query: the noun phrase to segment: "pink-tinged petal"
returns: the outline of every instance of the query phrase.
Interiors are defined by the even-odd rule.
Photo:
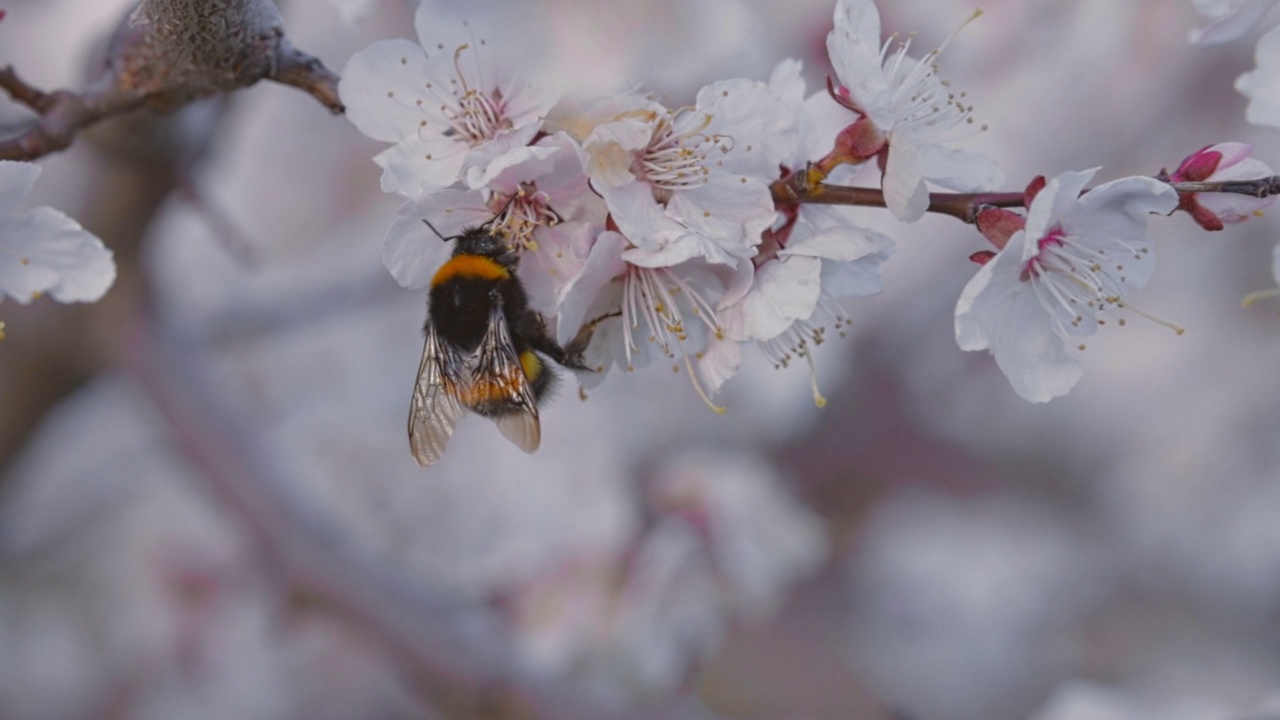
[[[1236,166],[1242,162],[1250,160],[1249,156],[1253,149],[1253,144],[1229,141],[1210,146],[1206,151],[1219,153],[1222,157],[1219,166],[1224,168]],[[1251,161],[1266,167],[1262,162],[1255,160]],[[1272,174],[1268,168],[1266,175]]]
[[[975,192],[999,188],[1004,185],[1004,173],[994,160],[984,154],[966,150],[949,148],[938,144],[925,144],[918,148],[922,159],[924,176],[929,180],[947,189],[962,192]]]
[[[563,287],[559,301],[559,326],[557,330],[560,343],[566,343],[572,340],[577,331],[588,318],[588,311],[597,306],[599,298],[612,286],[617,286],[614,280],[621,277],[627,268],[621,256],[629,243],[621,234],[609,230],[599,234],[591,248],[581,271],[573,281]]]
[[[1216,181],[1243,180],[1250,180],[1264,178],[1274,175],[1274,171],[1270,166],[1258,159],[1246,157],[1228,164],[1224,155],[1224,160],[1210,179]]]
[[[1242,74],[1235,83],[1235,89],[1251,99],[1246,109],[1246,120],[1253,124],[1280,127],[1280,26],[1269,31],[1259,40],[1255,52],[1256,68],[1252,71]]]
[[[416,134],[425,119],[436,132],[444,132],[443,122],[436,114],[440,102],[431,97],[422,83],[429,73],[428,60],[421,47],[409,41],[397,39],[378,42],[352,56],[343,72],[339,85],[339,94],[346,108],[346,117],[367,137],[386,142],[399,142]],[[438,121],[442,127],[434,127]]]
[[[860,37],[838,28],[829,33],[827,41],[828,53],[840,85],[848,94],[849,102],[866,113],[878,124],[887,130],[892,128],[894,118],[889,83],[882,66],[879,37]],[[854,118],[855,114],[849,111],[850,118]]]
[[[1046,184],[1042,190],[1037,193],[1028,211],[1025,234],[1021,246],[1020,259],[1024,262],[1035,256],[1039,251],[1038,243],[1059,223],[1063,216],[1071,212],[1076,206],[1080,194],[1099,169],[1094,168],[1089,170],[1078,172],[1070,171],[1061,173]]]
[[[534,235],[537,245],[537,250],[522,252],[519,273],[529,297],[530,306],[544,315],[549,323],[553,322],[559,311],[559,299],[565,287],[572,283],[583,270],[597,231],[594,226],[579,222],[565,222],[552,227],[538,227]]]
[[[429,140],[410,139],[393,146],[375,156],[373,162],[383,169],[380,185],[384,192],[396,193],[409,198],[418,198],[429,192],[451,185],[456,181],[466,155],[466,147],[447,138],[434,138]]]
[[[33,163],[12,161],[0,161],[0,215],[8,214],[17,209],[22,202],[31,192],[42,171],[42,166]]]
[[[921,217],[928,208],[929,201],[928,192],[925,184],[923,161],[915,145],[905,135],[894,135],[891,139],[882,184],[887,207],[897,218],[905,222],[913,222]]]
[[[112,254],[97,237],[84,230],[75,220],[52,208],[38,207],[31,211],[0,220],[0,290],[22,303],[28,303],[38,293],[48,294],[60,302],[92,302],[101,298],[114,282],[116,270]]]
[[[1275,203],[1276,197],[1259,198],[1229,193],[1200,193],[1195,196],[1199,206],[1210,213],[1222,223],[1227,224],[1234,224],[1243,222],[1259,215],[1261,211]]]
[[[410,289],[419,289],[427,287],[435,273],[452,253],[453,244],[444,241],[436,233],[448,238],[459,234],[466,228],[481,224],[492,217],[479,191],[442,190],[417,201],[409,201],[402,204],[384,239],[383,250],[383,261],[389,272],[401,286]],[[428,226],[424,219],[430,222],[435,230]]]
[[[1210,46],[1234,40],[1247,32],[1256,25],[1274,4],[1276,0],[1238,0],[1228,3],[1215,2],[1211,3],[1197,2],[1197,8],[1204,15],[1216,18],[1203,28],[1191,30],[1188,36],[1189,43],[1201,46]]]
[[[743,341],[765,341],[778,336],[790,327],[796,320],[810,317],[817,305],[821,287],[820,279],[821,263],[817,258],[794,256],[770,261],[757,268],[752,288],[740,301],[716,312],[727,338]]]

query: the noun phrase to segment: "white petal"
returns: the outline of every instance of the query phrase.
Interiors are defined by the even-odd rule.
[[[735,340],[746,341],[750,340],[763,341],[774,338],[789,328],[796,320],[808,318],[816,308],[821,287],[820,281],[821,261],[811,257],[794,256],[770,261],[759,267],[751,290],[738,302],[717,312],[717,316],[726,335]]]
[[[429,74],[428,60],[421,47],[406,40],[397,39],[378,42],[352,56],[343,72],[339,85],[339,95],[346,108],[346,117],[366,136],[385,142],[397,142],[417,135],[424,118],[430,123],[439,122],[435,113],[440,103],[427,93],[423,83]],[[444,127],[431,127],[438,133],[444,131]]]
[[[712,173],[705,185],[674,193],[664,211],[689,229],[721,245],[728,254],[740,257],[754,255],[752,248],[759,244],[762,232],[770,227],[778,215],[768,186],[760,180],[736,178],[723,173]]]
[[[696,362],[696,368],[707,394],[715,395],[725,382],[737,373],[741,360],[741,345],[737,342],[725,339],[713,339],[699,355]]]
[[[596,188],[602,191],[630,183],[636,180],[631,168],[636,152],[646,147],[653,136],[654,124],[632,117],[602,124],[595,127],[582,144],[587,158],[586,171]]]
[[[462,165],[462,172],[466,186],[477,189],[487,187],[494,178],[511,167],[537,160],[544,160],[559,152],[560,148],[553,146],[529,146],[528,144],[538,132],[539,126],[529,125],[517,130],[505,131],[467,153]]]
[[[116,271],[112,254],[97,237],[82,229],[77,222],[60,212],[48,207],[39,207],[29,212],[0,220],[0,289],[21,303],[27,303],[38,293],[47,293],[60,302],[91,302],[100,299],[114,282]]]
[[[891,238],[879,232],[854,225],[848,210],[843,208],[814,205],[805,205],[800,212],[800,220],[786,248],[779,251],[779,255],[804,255],[842,262],[849,262],[874,255],[891,253],[896,245]]]
[[[855,36],[863,38],[878,46],[881,36],[881,24],[878,8],[872,0],[838,0],[833,15],[834,27],[844,30]]]
[[[1062,339],[1053,332],[1048,313],[1034,296],[1030,284],[1020,279],[1022,265],[1017,253],[1007,248],[979,270],[966,286],[957,304],[955,319],[957,343],[964,350],[989,349],[1016,392],[1023,398],[1033,402],[1043,402],[1066,393],[1078,380],[1082,373],[1079,363],[1067,355]]]
[[[1053,332],[1043,309],[1033,297],[1024,293],[1012,304],[1008,317],[992,343],[992,353],[998,365],[1019,395],[1030,402],[1041,403],[1066,394],[1082,377],[1082,369],[1078,362],[1068,355],[1062,339]]]
[[[410,201],[402,204],[384,239],[383,261],[389,272],[401,286],[410,289],[419,289],[427,287],[435,273],[451,254],[453,246],[442,240],[436,231],[445,237],[451,237],[461,232],[464,228],[484,223],[491,215],[484,206],[483,196],[477,191],[443,190],[418,201]],[[430,221],[435,230],[427,225],[424,219]]]
[[[793,58],[786,58],[777,64],[771,74],[768,85],[784,102],[793,107],[797,107],[804,103],[806,91],[806,85],[802,74],[803,64],[800,60]]]
[[[886,165],[882,182],[887,208],[898,218],[906,222],[912,222],[920,218],[928,208],[929,200],[927,188],[925,184],[923,162],[918,150],[904,134],[898,133],[891,137]]]
[[[825,293],[833,298],[866,297],[877,294],[883,290],[883,281],[880,267],[888,258],[892,252],[892,246],[884,250],[854,261],[823,261],[822,266],[821,284]]]
[[[707,119],[703,132],[712,135],[725,135],[732,138],[731,150],[716,159],[711,168],[713,172],[720,170],[764,181],[777,177],[780,165],[795,153],[797,138],[797,122],[793,111],[776,93],[763,83],[741,79],[714,82],[700,90],[697,97],[697,111],[688,119],[700,125],[704,122],[700,115]]]
[[[457,179],[466,156],[467,147],[448,138],[435,138],[428,140],[408,139],[376,155],[373,161],[384,170],[381,180],[381,189],[385,192],[393,192],[409,198],[418,198],[429,192],[452,185]]]
[[[962,192],[976,192],[1001,188],[1004,183],[1004,174],[994,160],[984,154],[966,150],[950,148],[937,144],[925,144],[918,147],[922,159],[924,176],[931,181],[947,189]]]
[[[1078,208],[1063,220],[1063,227],[1069,233],[1087,238],[1098,238],[1102,246],[1121,244],[1135,250],[1131,255],[1117,257],[1112,252],[1112,261],[1118,260],[1124,264],[1124,283],[1133,288],[1143,287],[1154,271],[1155,259],[1147,234],[1147,219],[1152,213],[1169,214],[1178,206],[1178,194],[1171,186],[1147,177],[1128,177],[1109,182],[1094,188],[1080,198]],[[1139,252],[1140,248],[1148,248],[1148,252]]]
[[[999,254],[989,262],[981,266],[962,291],[955,310],[955,333],[958,346],[964,351],[976,351],[989,349],[991,340],[986,328],[987,318],[983,314],[991,312],[990,298],[993,292],[1002,298],[1008,295],[1014,287],[1007,284],[1007,278],[996,279],[997,261],[1001,261],[1001,255],[1016,257],[1014,253],[1007,251]],[[1003,292],[987,290],[993,282],[1004,283]],[[1008,256],[1002,262],[1008,262]]]

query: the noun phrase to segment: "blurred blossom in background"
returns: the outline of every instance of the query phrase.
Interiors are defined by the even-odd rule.
[[[989,356],[956,348],[952,312],[984,242],[973,229],[938,215],[904,226],[883,210],[858,209],[856,222],[893,237],[899,250],[884,266],[884,294],[848,302],[849,338],[830,338],[814,357],[827,407],[814,408],[804,367],[778,370],[755,348],[716,400],[728,413],[714,416],[665,365],[612,375],[581,401],[572,381],[542,413],[542,449],[525,456],[482,420],[463,421],[441,461],[424,472],[409,455],[403,426],[422,343],[423,293],[401,290],[381,264],[382,239],[400,201],[381,192],[373,155],[385,148],[291,89],[262,85],[235,95],[214,146],[194,179],[202,201],[170,200],[145,240],[145,265],[167,324],[214,334],[218,386],[312,506],[381,568],[502,629],[505,650],[522,671],[613,705],[664,707],[689,696],[726,718],[878,718],[893,710],[921,720],[1057,720],[1276,717],[1280,699],[1280,305],[1238,306],[1247,291],[1274,286],[1269,260],[1280,229],[1270,216],[1208,235],[1184,214],[1150,220],[1160,268],[1135,301],[1188,329],[1181,338],[1150,322],[1106,328],[1080,357],[1088,372],[1070,395],[1041,406],[1020,400]],[[434,718],[439,716],[377,636],[271,572],[240,514],[209,486],[135,380],[107,373],[78,388],[48,414],[4,468],[0,501],[0,718]],[[1096,182],[1173,167],[1194,150],[1226,139],[1253,144],[1260,161],[1280,164],[1280,130],[1248,126],[1232,80],[1252,67],[1257,29],[1240,43],[1193,49],[1186,33],[1204,23],[1190,4],[1165,0],[995,0],[946,47],[946,76],[989,128],[965,143],[999,161],[1014,192],[1036,175],[1101,166]],[[441,24],[468,22],[522,61],[531,79],[583,97],[641,86],[676,108],[711,81],[737,77],[764,80],[782,58],[801,58],[810,89],[825,82],[832,1],[652,0],[446,3],[431,4]],[[83,59],[128,3],[8,0],[0,30],[0,57],[40,87],[76,86]],[[376,39],[413,36],[414,2],[281,3],[291,39],[337,69]],[[111,190],[87,181],[99,161],[86,141],[39,162],[46,169],[28,205],[52,205],[89,226],[83,209]],[[937,47],[974,9],[967,0],[898,0],[881,3],[884,32],[918,33],[919,48]],[[24,112],[0,101],[0,127],[20,128]],[[228,251],[230,235],[249,248],[250,264]],[[0,377],[0,393],[30,379]],[[6,320],[26,310],[6,302]]]

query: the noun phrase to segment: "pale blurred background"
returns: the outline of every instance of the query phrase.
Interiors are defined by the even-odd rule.
[[[543,414],[543,448],[531,457],[504,443],[489,422],[464,421],[440,464],[421,471],[409,455],[403,426],[420,349],[424,297],[397,287],[380,264],[381,238],[399,203],[378,191],[377,145],[297,91],[265,84],[236,95],[209,155],[193,174],[199,204],[170,197],[146,231],[142,262],[166,328],[210,341],[215,389],[309,510],[381,572],[426,592],[500,638],[501,654],[539,685],[661,717],[676,703],[726,717],[789,720],[904,716],[917,720],[1226,719],[1280,714],[1280,303],[1239,308],[1245,293],[1274,286],[1270,252],[1280,235],[1271,216],[1209,236],[1184,215],[1152,219],[1160,272],[1134,303],[1188,329],[1183,337],[1143,320],[1103,330],[1082,355],[1086,376],[1068,397],[1037,407],[1017,398],[989,356],[956,349],[951,313],[982,239],[955,220],[930,216],[909,228],[870,208],[861,218],[899,241],[882,295],[850,305],[852,336],[827,342],[815,358],[828,407],[814,408],[803,367],[777,372],[756,352],[719,398],[729,414],[712,416],[679,375],[660,368],[610,378],[583,403],[571,386]],[[0,720],[59,718],[437,718],[451,713],[371,625],[279,577],[244,519],[131,373],[105,372],[69,393],[31,430],[0,472]],[[1260,159],[1280,168],[1280,130],[1246,127],[1233,78],[1251,68],[1254,34],[1211,51],[1186,46],[1186,31],[1202,23],[1181,0],[990,0],[940,57],[944,74],[990,128],[967,143],[996,157],[1016,191],[1035,175],[1100,166],[1099,180],[1175,167],[1183,156],[1219,140],[1254,142]],[[642,85],[674,106],[689,102],[702,84],[727,77],[765,78],[779,59],[801,57],[812,90],[822,86],[832,0],[784,2],[717,0],[434,2],[441,23],[468,21],[491,43],[510,47],[536,75],[583,97]],[[121,0],[5,0],[0,57],[40,87],[76,86],[87,52],[123,13]],[[352,53],[383,37],[412,37],[412,2],[382,0],[350,26],[329,3],[295,0],[284,7],[290,38],[339,72]],[[35,203],[54,205],[86,223],[103,178],[92,147],[85,141],[47,160]],[[917,56],[941,43],[974,9],[969,0],[885,0],[885,31],[917,32]],[[53,312],[3,303],[0,314],[16,333],[23,313]],[[0,377],[0,412],[12,412],[5,397],[30,377]],[[0,128],[20,128],[24,112],[0,103]],[[247,264],[227,248],[243,244],[257,260]]]

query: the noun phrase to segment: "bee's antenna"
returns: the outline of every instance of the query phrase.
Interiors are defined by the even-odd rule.
[[[486,230],[500,216],[507,211],[507,210],[517,197],[522,196],[524,192],[523,188],[520,188],[510,196],[500,209],[487,221],[479,227]]]
[[[434,226],[430,221],[423,217],[422,220],[442,241],[446,242],[460,238],[462,235],[456,235],[448,237],[443,236]]]

